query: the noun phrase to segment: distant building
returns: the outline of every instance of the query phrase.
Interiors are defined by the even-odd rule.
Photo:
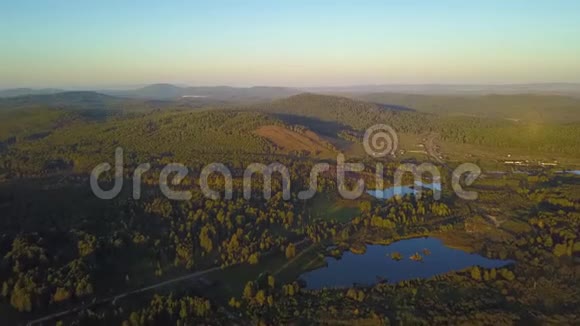
[[[509,165],[522,165],[526,163],[526,161],[522,160],[506,160],[505,159],[504,164]]]

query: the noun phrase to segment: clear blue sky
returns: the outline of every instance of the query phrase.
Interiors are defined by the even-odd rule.
[[[281,0],[257,1],[167,1],[96,0],[92,1],[5,0],[0,3],[0,87],[82,87],[132,85],[160,82],[183,83],[195,85],[279,85],[298,86],[397,83],[490,83],[580,81],[580,1],[530,0],[347,1]]]

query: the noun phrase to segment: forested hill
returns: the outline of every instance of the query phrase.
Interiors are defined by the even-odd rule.
[[[393,110],[377,104],[335,96],[311,94],[302,94],[288,98],[276,101],[268,105],[260,106],[260,109],[274,114],[286,122],[302,124],[320,133],[324,133],[331,129],[333,134],[345,129],[363,130],[372,125],[379,123],[388,124],[401,133],[424,134],[430,132],[437,132],[444,140],[456,143],[506,148],[521,148],[532,151],[573,154],[580,151],[580,144],[576,141],[580,136],[580,123],[557,123],[550,121],[541,123],[522,120],[518,121],[503,119],[462,115],[452,116],[447,115],[412,111]],[[510,97],[515,102],[516,98]]]
[[[9,97],[23,96],[30,95],[42,95],[58,93],[65,92],[65,91],[60,89],[46,88],[42,89],[20,88],[14,88],[8,89],[0,90],[0,98]]]
[[[36,108],[38,109],[24,109],[18,110],[0,111],[0,143],[5,142],[10,143],[15,142],[21,138],[33,138],[48,134],[53,130],[59,127],[76,120],[82,119],[83,115],[79,112],[73,112],[60,109]]]
[[[124,97],[148,99],[169,100],[178,100],[182,98],[191,98],[213,102],[217,101],[228,102],[255,102],[272,100],[298,94],[300,91],[291,88],[281,87],[271,87],[259,86],[244,88],[240,87],[220,86],[186,87],[182,87],[170,84],[155,84],[132,90],[116,91],[105,91],[106,94]]]
[[[384,104],[400,106],[424,112],[442,115],[486,117],[519,121],[551,123],[580,121],[580,98],[555,95],[522,94],[516,95],[496,95],[470,96],[426,95],[391,93],[372,93],[370,94],[349,94],[354,98],[370,102]]]
[[[324,142],[318,135],[335,139],[349,135],[359,135],[349,141],[359,141],[365,128],[379,123],[388,124],[401,134],[425,135],[436,132],[446,142],[480,146],[495,150],[499,148],[516,149],[553,154],[576,155],[580,150],[580,124],[531,123],[489,118],[438,115],[424,112],[393,110],[379,105],[341,97],[311,94],[302,94],[264,104],[239,106],[218,110],[188,110],[173,103],[164,110],[141,111],[128,114],[121,110],[113,115],[95,116],[86,113],[100,112],[98,108],[112,108],[117,104],[125,107],[127,100],[137,104],[143,100],[120,99],[101,94],[84,92],[49,95],[38,96],[4,99],[13,104],[20,103],[23,108],[0,111],[2,131],[0,140],[6,150],[3,160],[22,170],[43,171],[47,162],[60,162],[65,166],[83,171],[97,163],[110,159],[115,147],[120,146],[131,152],[136,161],[147,161],[165,158],[190,164],[221,160],[231,161],[242,156],[278,154],[272,143],[287,135],[286,129],[261,129],[262,136],[257,131],[260,127],[285,123],[288,130],[301,129],[298,125],[305,126],[314,133],[309,139]],[[62,103],[72,103],[88,109],[78,110],[71,104],[62,108],[51,108]],[[25,108],[32,103],[39,107]],[[62,102],[63,95],[69,102]]]
[[[308,93],[305,93],[278,100],[268,104],[257,106],[255,108],[278,115],[289,120],[293,119],[307,126],[316,128],[317,123],[331,127],[331,122],[339,125],[335,127],[346,127],[361,130],[377,123],[389,123],[398,127],[401,132],[418,132],[429,128],[428,121],[433,117],[427,114],[397,110],[389,109],[377,104],[336,96],[323,95]]]
[[[115,117],[106,120],[72,124],[61,128],[50,129],[40,137],[35,138],[27,137],[10,142],[5,161],[22,172],[46,171],[49,162],[59,162],[59,169],[73,169],[79,172],[89,171],[97,164],[111,159],[117,147],[123,148],[130,162],[179,162],[193,166],[199,164],[206,164],[214,161],[231,162],[251,154],[262,155],[268,154],[271,149],[268,141],[253,132],[262,125],[271,125],[279,122],[263,114],[252,112],[236,112],[220,110],[208,111],[159,111],[135,115]]]
[[[136,99],[121,98],[90,91],[72,91],[52,94],[36,95],[29,95],[4,98],[0,98],[0,111],[18,110],[22,109],[41,108],[76,110],[131,111],[142,111],[178,106],[178,103],[163,101],[151,101]]]
[[[123,100],[106,95],[90,91],[76,91],[74,92],[65,92],[52,94],[36,95],[28,95],[5,98],[0,100],[0,108],[3,110],[10,110],[35,107],[66,108],[91,109],[104,109],[116,106]]]
[[[48,134],[58,128],[63,128],[78,122],[103,121],[111,117],[120,116],[128,112],[145,112],[157,109],[183,107],[179,103],[118,98],[94,92],[81,91],[83,92],[67,92],[39,95],[29,95],[5,98],[0,98],[0,142],[11,141],[30,137],[35,138]],[[187,108],[194,107],[188,103]]]

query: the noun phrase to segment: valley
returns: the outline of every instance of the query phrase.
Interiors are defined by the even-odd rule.
[[[413,108],[401,110],[349,98],[308,93],[253,103],[231,103],[222,107],[189,107],[174,99],[142,106],[142,100],[116,97],[56,93],[54,103],[36,95],[0,101],[0,107],[18,106],[0,112],[7,127],[2,133],[0,203],[3,211],[1,249],[2,316],[14,324],[97,323],[140,325],[143,320],[230,323],[291,322],[314,323],[338,318],[353,323],[437,323],[445,319],[460,323],[549,322],[573,319],[578,288],[580,243],[577,239],[580,202],[579,177],[559,171],[579,169],[577,141],[580,128],[575,122],[546,122],[508,121],[492,113],[487,117],[449,115],[445,112],[422,112]],[[392,187],[393,176],[401,163],[432,163],[441,173],[442,200],[435,200],[428,186],[420,200],[411,188],[397,196],[377,188],[376,163],[382,163],[384,188]],[[116,147],[123,148],[123,186],[119,195],[111,200],[96,199],[89,186],[90,172],[103,161],[113,165]],[[277,173],[272,174],[272,199],[263,199],[261,176],[252,177],[250,201],[242,198],[244,168],[253,163],[281,163],[289,170],[291,193],[289,200],[282,199],[283,181]],[[375,123],[389,124],[400,138],[394,155],[378,158],[367,155],[363,145],[364,130]],[[366,193],[354,200],[342,198],[337,190],[336,159],[341,152],[349,162],[363,163],[363,172],[347,174],[346,183],[351,187],[359,177],[365,181]],[[451,187],[451,171],[464,162],[479,164],[484,174],[467,187],[479,193],[476,201],[458,199]],[[182,163],[190,172],[171,189],[191,191],[192,199],[183,201],[168,200],[160,190],[162,168],[171,163]],[[208,185],[219,192],[221,199],[205,198],[199,177],[205,165],[222,162],[232,173],[232,200],[225,199],[226,179],[216,173],[208,176]],[[329,163],[329,171],[319,174],[315,197],[302,200],[297,194],[308,187],[311,167],[320,162]],[[141,198],[133,198],[133,171],[141,163],[150,163],[150,170],[142,174]],[[102,188],[111,187],[114,175],[110,170],[99,178]],[[426,240],[416,248],[383,249]],[[509,262],[488,267],[483,261]],[[404,184],[418,186],[407,174]],[[393,251],[400,253],[402,261],[392,260]],[[517,165],[505,163],[509,160],[525,162]],[[347,274],[341,282],[331,280]]]

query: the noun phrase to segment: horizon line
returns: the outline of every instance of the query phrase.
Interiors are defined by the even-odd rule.
[[[81,86],[24,86],[4,87],[0,88],[0,91],[15,90],[21,89],[40,90],[117,90],[141,88],[152,86],[161,85],[172,86],[182,88],[199,88],[203,87],[214,88],[222,87],[246,89],[255,88],[271,88],[306,89],[322,89],[345,88],[378,87],[406,87],[421,86],[438,87],[485,86],[489,87],[514,86],[538,86],[559,85],[580,86],[580,81],[576,82],[558,81],[539,81],[535,82],[525,82],[519,83],[515,82],[497,83],[473,83],[469,82],[465,83],[371,83],[351,84],[329,85],[325,84],[304,86],[291,86],[280,84],[252,84],[246,85],[224,84],[189,84],[177,82],[158,82],[138,84],[105,85]]]

